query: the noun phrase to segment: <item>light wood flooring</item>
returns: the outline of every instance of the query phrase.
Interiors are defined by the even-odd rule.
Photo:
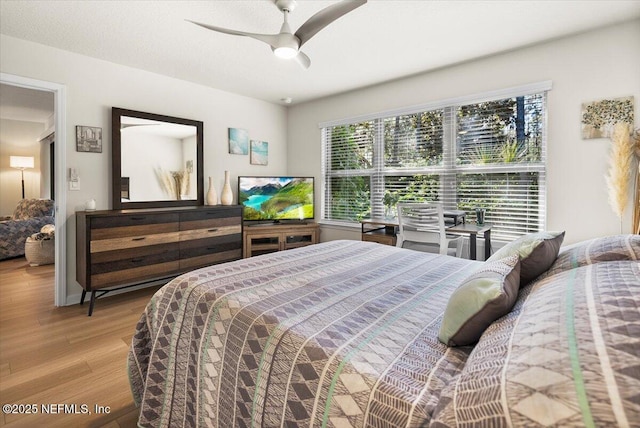
[[[136,427],[137,411],[132,399],[126,369],[126,358],[135,326],[147,302],[158,287],[153,287],[112,296],[108,295],[98,300],[92,317],[87,316],[88,304],[54,308],[54,265],[30,267],[23,257],[0,262],[0,404],[35,405],[39,414],[31,415],[1,413],[0,426],[13,427]],[[42,414],[43,406],[62,410],[61,414]],[[51,404],[76,404],[78,413],[68,413],[71,409]],[[96,405],[110,408],[108,413],[99,414],[94,411]],[[91,414],[83,414],[83,404]]]

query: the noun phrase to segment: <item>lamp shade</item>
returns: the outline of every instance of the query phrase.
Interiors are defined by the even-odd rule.
[[[22,156],[10,156],[10,167],[19,169],[23,170],[29,168],[34,168],[34,157]]]

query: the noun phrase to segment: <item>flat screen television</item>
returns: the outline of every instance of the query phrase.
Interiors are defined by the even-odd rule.
[[[244,206],[244,212],[243,216],[245,221],[252,221],[273,222],[314,219],[314,177],[262,176],[238,176],[238,202]]]

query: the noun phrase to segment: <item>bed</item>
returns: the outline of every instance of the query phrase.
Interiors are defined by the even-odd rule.
[[[447,346],[437,338],[452,294],[486,263],[358,241],[334,241],[198,269],[173,280],[154,294],[137,325],[128,359],[128,372],[134,400],[140,408],[139,427],[318,426],[349,427],[462,426],[635,425],[640,419],[640,236],[622,235],[585,242],[561,253],[537,278],[519,289],[511,310],[487,327],[475,345]]]

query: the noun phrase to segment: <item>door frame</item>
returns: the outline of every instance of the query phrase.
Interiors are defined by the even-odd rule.
[[[66,176],[66,143],[67,139],[66,116],[66,86],[58,83],[44,81],[0,72],[0,83],[31,89],[50,92],[54,93],[55,140],[59,143],[54,145],[55,160],[55,169],[54,173],[56,193],[55,198],[55,283],[54,306],[65,306],[67,294],[66,285],[67,279],[66,270],[66,247],[67,236],[66,225],[66,201],[67,197],[65,184]]]

